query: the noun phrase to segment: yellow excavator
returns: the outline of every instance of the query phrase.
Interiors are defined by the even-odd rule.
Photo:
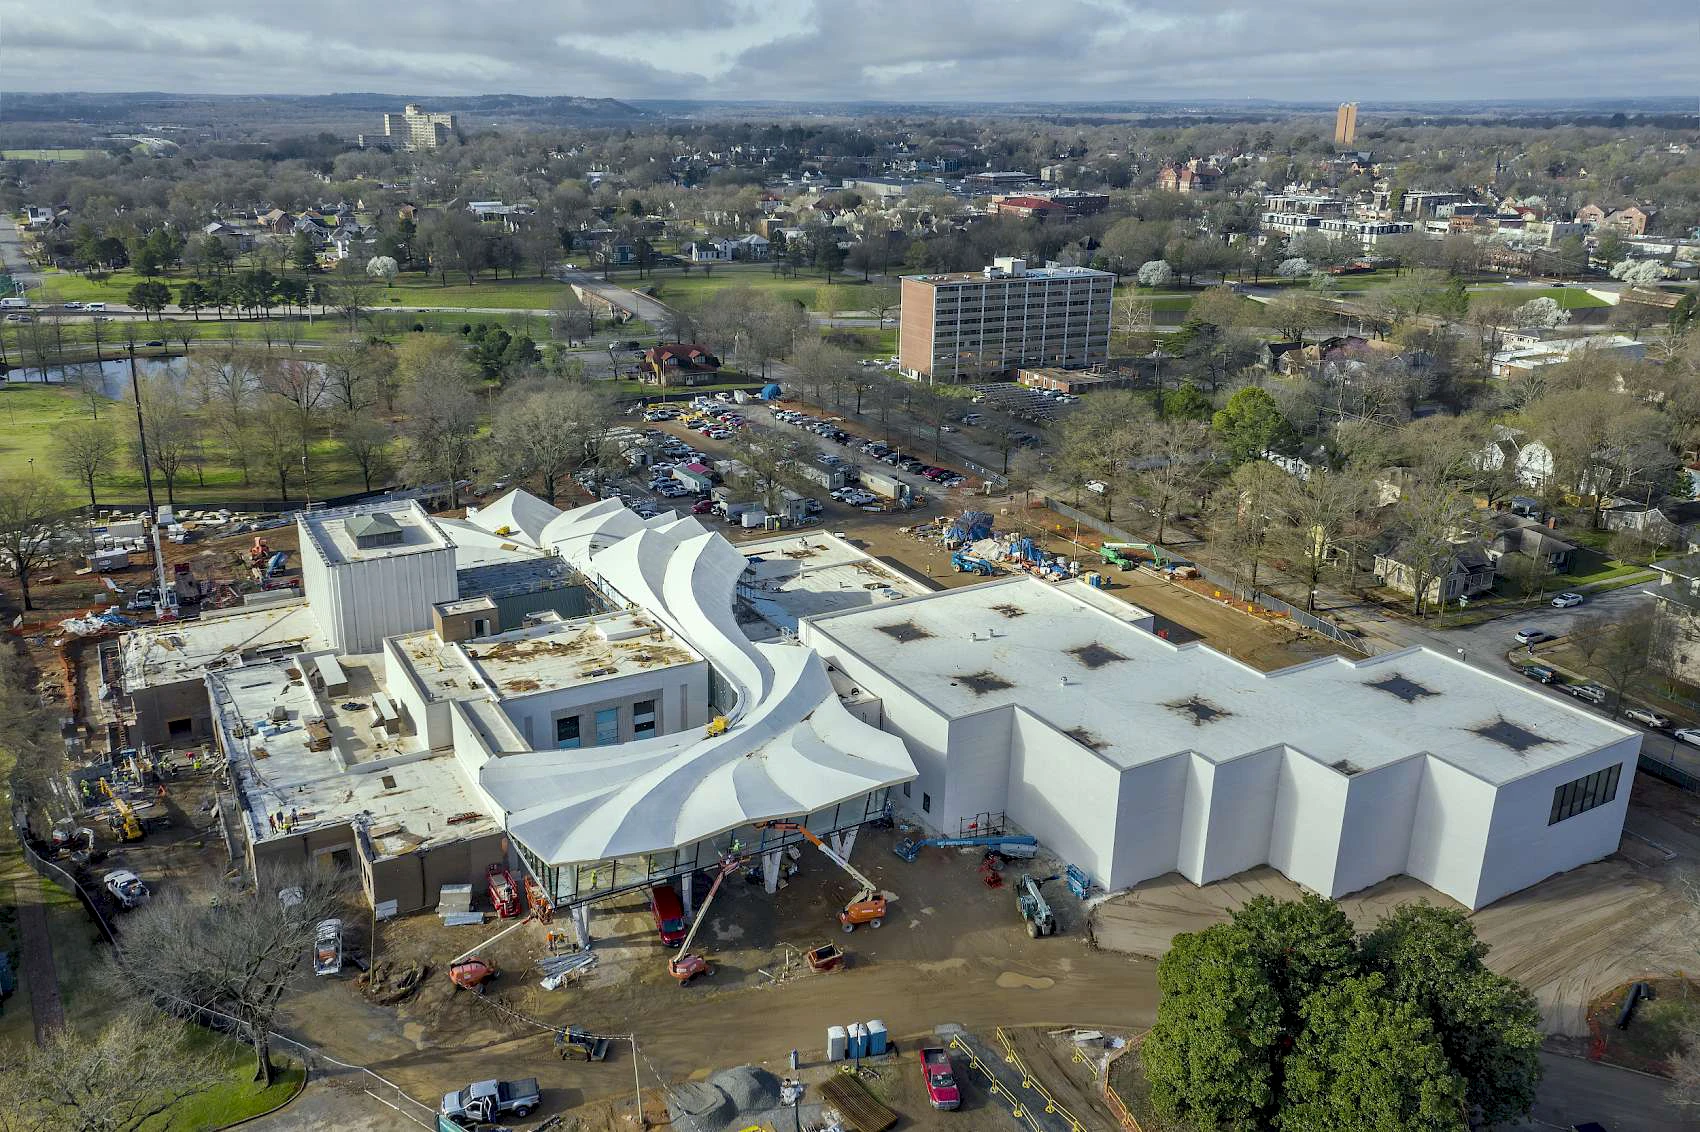
[[[104,777],[99,780],[99,789],[111,802],[114,812],[108,820],[109,826],[114,835],[124,842],[141,841],[144,836],[144,828],[133,806],[116,792],[110,783]]]

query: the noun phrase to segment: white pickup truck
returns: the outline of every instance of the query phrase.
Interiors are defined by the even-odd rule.
[[[533,1078],[511,1081],[488,1080],[473,1083],[462,1089],[445,1094],[439,1110],[441,1115],[453,1118],[469,1118],[481,1121],[491,1121],[502,1115],[509,1114],[522,1119],[530,1115],[540,1105],[541,1095],[537,1080]]]

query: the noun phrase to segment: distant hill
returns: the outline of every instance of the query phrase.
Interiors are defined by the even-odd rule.
[[[461,117],[463,130],[472,131],[502,126],[586,126],[624,124],[652,117],[650,113],[613,99],[554,96],[487,95],[463,97],[428,97],[359,92],[312,96],[274,95],[206,95],[163,92],[4,93],[0,98],[0,127],[12,133],[25,128],[80,126],[102,131],[180,129],[232,140],[329,131],[344,135],[382,133],[382,114],[415,101],[430,110],[452,112]]]

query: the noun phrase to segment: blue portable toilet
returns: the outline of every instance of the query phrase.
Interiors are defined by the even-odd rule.
[[[848,1028],[848,1056],[852,1059],[858,1059],[868,1056],[867,1045],[868,1028],[864,1023],[854,1022]]]
[[[880,1020],[875,1019],[867,1023],[867,1057],[882,1055],[887,1052],[888,1037],[886,1025]]]
[[[761,393],[761,399],[769,401],[779,399],[782,395],[782,388],[776,383],[769,383],[762,388]]]

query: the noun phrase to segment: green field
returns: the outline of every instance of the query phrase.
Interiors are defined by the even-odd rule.
[[[487,277],[472,285],[451,274],[448,286],[439,285],[435,277],[412,272],[399,276],[393,287],[374,286],[367,300],[375,309],[390,306],[465,308],[475,309],[506,308],[548,311],[563,294],[571,294],[566,284],[534,278],[493,280]],[[43,284],[30,296],[35,302],[78,301],[126,302],[129,289],[146,278],[127,268],[98,279],[56,270],[46,271]],[[173,289],[173,297],[181,284],[195,277],[187,271],[164,272],[156,278]]]
[[[1590,294],[1580,286],[1557,288],[1509,288],[1505,289],[1528,301],[1540,297],[1548,297],[1554,299],[1563,309],[1571,310],[1610,307],[1611,304]]]
[[[699,309],[713,295],[729,288],[744,286],[788,300],[800,302],[811,311],[822,311],[824,306],[821,290],[827,285],[823,276],[813,273],[792,277],[776,276],[769,265],[758,264],[746,266],[717,265],[707,276],[698,267],[686,273],[671,269],[653,274],[646,280],[616,277],[615,282],[632,289],[654,288],[659,301],[687,312]],[[864,309],[866,287],[859,274],[837,273],[832,282],[839,312]]]
[[[8,149],[0,152],[0,160],[35,161],[80,161],[99,156],[105,151],[97,149]]]

